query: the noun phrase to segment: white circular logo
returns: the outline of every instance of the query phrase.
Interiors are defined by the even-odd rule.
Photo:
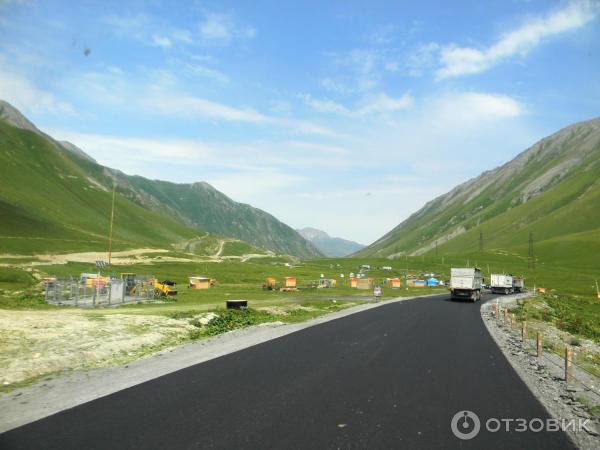
[[[458,438],[464,440],[469,440],[477,436],[480,430],[480,421],[477,415],[471,411],[459,411],[454,416],[451,422],[451,428],[454,435]]]

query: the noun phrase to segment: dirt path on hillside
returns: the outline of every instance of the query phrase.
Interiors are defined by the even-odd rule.
[[[28,264],[35,265],[60,264],[65,264],[68,262],[75,262],[92,263],[99,260],[107,261],[108,257],[107,252],[75,252],[77,253],[24,255],[12,254],[0,254],[0,258],[5,259],[24,259],[29,258],[38,260]],[[148,254],[162,254],[170,251],[166,249],[139,248],[125,251],[113,252],[111,263],[117,265],[124,265],[156,261],[156,257],[148,256]],[[164,256],[160,256],[160,261],[183,262],[191,261],[187,258],[177,258]]]

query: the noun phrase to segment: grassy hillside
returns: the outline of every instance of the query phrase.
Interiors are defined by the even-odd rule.
[[[31,131],[16,128],[0,121],[0,163],[3,173],[0,197],[0,252],[5,253],[21,253],[84,250],[106,250],[111,204],[111,192],[98,181],[102,175],[100,166],[84,161],[72,154],[62,150],[57,144]],[[171,243],[195,237],[198,231],[133,203],[117,194],[114,236],[114,249],[131,248],[137,246],[168,247]]]
[[[239,254],[241,245],[233,246],[232,240],[245,240],[248,253],[265,253],[255,247],[301,257],[321,256],[319,251],[292,229],[264,211],[235,202],[206,183],[178,184],[125,175],[121,172],[101,166],[73,144],[66,142],[59,143],[39,130],[7,102],[0,101],[0,162],[6,175],[2,179],[0,195],[0,211],[3,220],[0,224],[0,253],[62,252],[88,250],[106,250],[112,187],[116,186],[116,209],[114,235],[114,250],[144,246],[168,249],[174,243],[179,250],[204,253],[219,250],[219,236],[228,236],[230,242],[220,254],[225,255],[230,248]],[[213,235],[209,239],[207,231]]]
[[[505,252],[523,258],[527,258],[529,247],[529,234],[533,233],[533,250],[539,264],[569,264],[575,267],[590,267],[597,263],[600,247],[600,118],[568,127],[539,142],[510,162],[463,184],[444,195],[435,199],[379,240],[356,255],[361,256],[399,257],[403,255],[469,255],[481,259]],[[480,235],[483,242],[483,251],[480,251]]]
[[[166,205],[176,214],[179,219],[204,230],[239,239],[258,247],[281,253],[304,257],[313,257],[320,256],[320,252],[294,230],[266,212],[246,204],[242,204],[234,201],[205,182],[190,184],[179,184],[156,180],[150,180],[137,176],[127,176],[125,182],[130,186],[133,196],[143,203],[155,198],[162,205]]]

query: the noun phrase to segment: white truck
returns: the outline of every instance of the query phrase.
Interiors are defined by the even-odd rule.
[[[524,279],[523,277],[513,277],[513,286],[514,292],[515,292],[519,293],[524,291],[525,290]]]
[[[490,285],[492,293],[511,294],[514,292],[513,279],[513,275],[497,274],[491,274],[491,281]]]
[[[474,302],[481,299],[483,279],[480,268],[452,268],[451,271],[450,287],[451,297],[452,300],[459,299],[468,299]]]

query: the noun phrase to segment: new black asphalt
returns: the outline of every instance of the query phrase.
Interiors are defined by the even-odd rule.
[[[444,295],[391,304],[315,326],[220,358],[196,365],[76,407],[0,435],[0,448],[55,449],[180,449],[202,448],[237,449],[385,449],[406,448],[563,449],[573,447],[564,432],[519,432],[514,421],[510,431],[489,432],[485,428],[486,419],[547,419],[547,413],[516,374],[489,335],[480,316],[480,303],[452,302]],[[481,421],[481,432],[471,440],[461,440],[454,436],[450,426],[452,417],[461,410],[475,411]]]

